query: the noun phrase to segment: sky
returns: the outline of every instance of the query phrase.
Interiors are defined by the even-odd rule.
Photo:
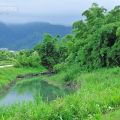
[[[109,10],[113,9],[116,5],[120,5],[120,0],[0,0],[0,21],[7,23],[17,23],[36,22],[48,22],[54,24],[72,25],[73,22],[82,18],[81,14],[93,4],[91,3],[98,3],[99,5],[104,7],[108,9]]]

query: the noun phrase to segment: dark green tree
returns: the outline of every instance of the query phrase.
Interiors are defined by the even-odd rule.
[[[59,54],[57,46],[57,39],[52,37],[51,35],[47,34],[45,34],[43,40],[43,41],[39,47],[41,48],[38,49],[37,47],[38,52],[39,52],[41,59],[41,64],[46,67],[47,67],[49,71],[52,71],[53,70],[53,66],[59,62]]]

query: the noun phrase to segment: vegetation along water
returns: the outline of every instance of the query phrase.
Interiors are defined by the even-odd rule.
[[[35,45],[33,49],[27,50],[26,49],[18,51],[12,52],[8,50],[4,50],[0,51],[0,65],[14,65],[8,68],[0,68],[0,120],[119,120],[120,112],[120,6],[116,6],[113,10],[109,11],[95,3],[91,7],[82,14],[85,19],[77,21],[73,23],[72,32],[62,37],[59,35],[53,36],[46,33],[43,38],[42,42]]]

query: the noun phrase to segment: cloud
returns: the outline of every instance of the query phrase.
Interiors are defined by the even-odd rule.
[[[4,5],[5,6],[0,6],[0,14],[4,14],[0,16],[0,21],[11,23],[20,22],[26,22],[37,21],[41,21],[48,22],[56,24],[71,24],[72,22],[82,18],[81,15],[82,13],[92,5],[92,3],[98,3],[99,5],[104,7],[108,9],[109,10],[113,9],[115,5],[120,5],[120,0],[23,0],[0,0],[0,5]],[[11,16],[8,15],[10,14]]]
[[[1,4],[0,9],[0,15],[3,14],[1,15],[6,14],[10,14],[17,13],[19,11],[17,7],[15,6],[2,6]]]

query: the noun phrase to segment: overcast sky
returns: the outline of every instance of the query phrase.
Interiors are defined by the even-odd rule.
[[[55,24],[59,24],[70,25],[76,20],[81,19],[81,15],[83,11],[84,11],[90,7],[93,2],[97,3],[101,6],[103,6],[109,10],[113,8],[117,5],[120,5],[120,0],[0,0],[0,21],[2,21],[8,23],[16,23],[33,22],[49,22]]]

